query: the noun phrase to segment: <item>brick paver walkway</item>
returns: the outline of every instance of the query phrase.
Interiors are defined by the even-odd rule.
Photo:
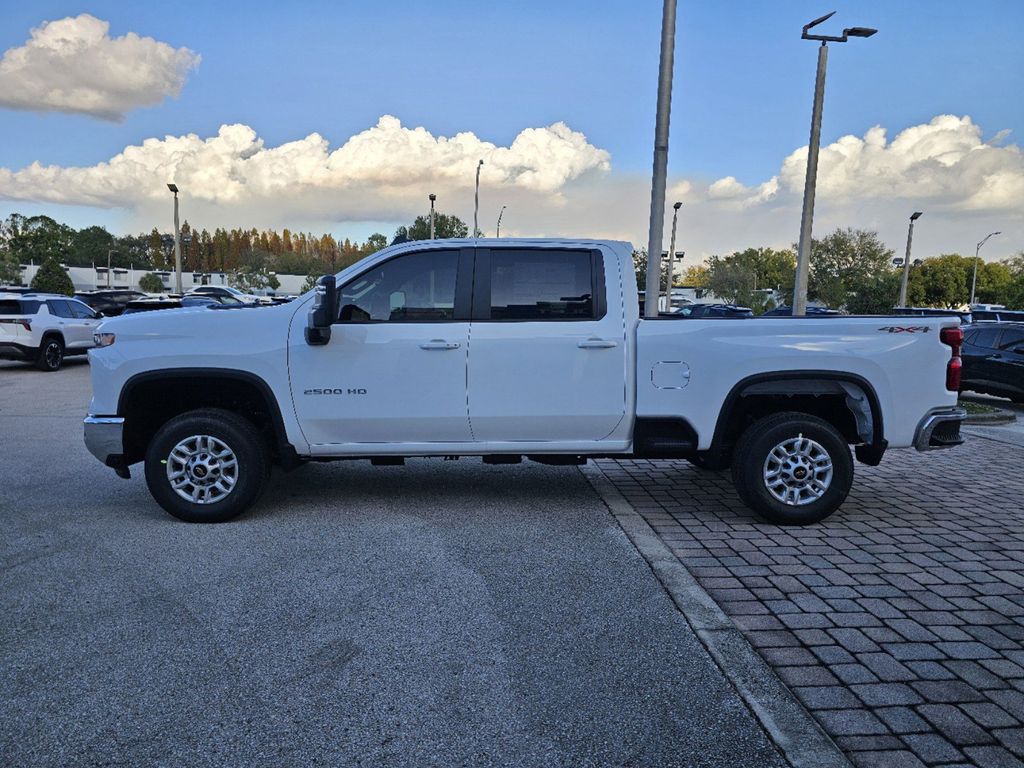
[[[889,767],[931,765],[1024,766],[1024,468],[1024,448],[978,438],[955,450],[924,454],[892,450],[879,468],[857,465],[853,492],[844,507],[823,524],[805,528],[781,528],[759,522],[737,499],[727,473],[708,473],[676,461],[599,461],[599,467],[676,554],[857,766]]]

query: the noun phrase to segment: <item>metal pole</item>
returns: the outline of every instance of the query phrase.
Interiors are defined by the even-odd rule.
[[[674,211],[673,215],[670,242],[670,248],[668,254],[667,284],[666,295],[666,311],[671,313],[672,305],[672,292],[674,276],[674,266],[676,242],[676,233],[678,212],[682,204],[681,202],[676,202],[673,207]]]
[[[430,206],[430,215],[429,219],[430,229],[430,238],[431,240],[435,239],[435,205],[436,195],[433,193],[429,194]]]
[[[500,228],[504,210],[508,206],[503,205],[499,213],[499,216],[497,221],[496,232],[496,238],[500,238]]]
[[[648,245],[645,303],[645,317],[657,317],[660,289],[660,274],[666,192],[668,146],[672,88],[676,18],[676,0],[664,0],[657,100]]]
[[[969,309],[975,304],[975,293],[978,265],[980,258],[980,249],[992,236],[1001,234],[1002,233],[997,231],[989,234],[978,243],[976,247],[976,254],[973,272],[971,292],[969,305]]]
[[[113,251],[108,249],[107,279],[109,289],[111,286],[111,259]]]
[[[913,232],[916,216],[910,218],[907,243],[900,290],[898,307],[907,307],[907,299],[908,283],[912,240]]]
[[[816,79],[803,203],[792,312],[793,316],[806,314],[810,252],[812,237],[812,226],[823,104],[827,59],[827,44],[823,41],[819,48]]]
[[[182,295],[182,266],[180,240],[179,215],[178,198],[177,190],[174,193],[174,218],[175,238],[174,242],[175,260],[176,282],[176,292]]]
[[[475,201],[474,214],[474,226],[473,237],[476,238],[479,236],[478,220],[479,198],[479,188],[480,170],[484,163],[484,161],[480,158],[476,171]]]

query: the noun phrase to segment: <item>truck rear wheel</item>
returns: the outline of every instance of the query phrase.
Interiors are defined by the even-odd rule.
[[[845,500],[852,484],[853,464],[849,447],[841,434],[829,423],[819,418],[799,412],[784,412],[763,418],[753,424],[742,434],[735,447],[732,468],[733,483],[742,501],[766,520],[781,525],[807,525],[819,522],[833,513]]]
[[[202,409],[185,413],[170,420],[159,429],[147,448],[145,459],[145,474],[148,487],[155,500],[170,514],[186,522],[215,523],[224,522],[241,514],[255,502],[263,491],[270,470],[270,457],[266,444],[252,423],[232,412],[218,409]]]

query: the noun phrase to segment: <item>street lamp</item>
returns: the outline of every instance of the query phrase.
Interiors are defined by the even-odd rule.
[[[666,303],[666,311],[671,311],[671,302],[674,274],[674,262],[676,254],[676,237],[678,212],[682,205],[682,202],[675,202],[673,206],[674,211],[673,216],[668,259],[667,276]]]
[[[480,168],[484,165],[484,161],[480,158],[476,171],[475,201],[474,216],[474,228],[473,237],[475,238],[479,237],[478,219],[479,199],[479,190]]]
[[[107,280],[108,286],[109,289],[111,286],[111,276],[112,256],[116,251],[108,248]]]
[[[804,192],[793,304],[793,316],[806,314],[807,292],[816,178],[818,161],[827,57],[827,42],[846,43],[849,37],[871,37],[877,30],[863,27],[845,28],[841,36],[809,35],[809,30],[832,17],[834,11],[803,26],[802,39],[821,41],[818,53],[816,78]]]
[[[973,273],[971,293],[969,305],[969,308],[973,307],[975,300],[975,292],[977,275],[978,263],[980,260],[980,248],[993,236],[1001,234],[1001,232],[997,231],[989,234],[978,243],[976,247],[976,254]]]
[[[676,19],[676,0],[663,0],[663,8],[654,143],[651,198],[649,221],[647,273],[646,272],[644,315],[648,317],[656,317],[658,313],[658,300],[660,293],[660,260],[658,256],[662,251],[664,212],[666,197],[668,148],[671,105]]]
[[[430,235],[431,240],[435,239],[435,206],[436,194],[430,193],[428,196],[430,203],[430,213],[429,217]]]
[[[500,237],[500,229],[503,213],[507,206],[503,205],[500,210],[496,228],[496,238]]]
[[[912,238],[915,220],[923,215],[923,212],[914,212],[910,217],[909,224],[908,237],[902,275],[898,306],[903,307],[907,307],[907,296],[911,251]]]
[[[168,183],[167,187],[173,193],[174,199],[174,229],[175,229],[174,242],[176,282],[176,294],[182,294],[182,269],[179,220],[178,193],[178,187],[173,183]]]

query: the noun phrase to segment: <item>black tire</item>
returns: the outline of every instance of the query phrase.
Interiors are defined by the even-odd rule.
[[[246,419],[230,411],[210,408],[191,411],[171,419],[159,429],[147,447],[145,458],[145,477],[151,494],[164,510],[181,520],[198,523],[218,523],[230,520],[245,512],[262,494],[270,473],[271,461],[268,446],[254,425]],[[180,457],[194,448],[194,459],[208,458],[189,470],[183,469],[182,492],[195,498],[205,493],[216,497],[201,503],[184,498],[172,485],[169,473],[171,467],[185,467],[182,462],[170,454],[181,443],[187,443],[176,456]],[[199,443],[186,441],[195,436],[213,438],[212,444],[225,446],[235,457],[233,473],[219,463],[214,451],[206,452]],[[226,492],[214,477],[224,480],[225,484],[234,478]],[[200,470],[205,476],[205,480],[198,479]]]
[[[43,340],[36,357],[35,365],[40,370],[47,372],[53,372],[57,371],[61,368],[65,354],[65,348],[62,339],[57,336],[48,336]]]
[[[848,443],[835,427],[820,418],[799,412],[783,412],[763,418],[753,424],[740,436],[733,453],[732,474],[734,485],[742,501],[767,521],[781,525],[810,525],[827,518],[845,501],[853,481],[853,463]],[[823,466],[806,464],[807,458],[801,455],[790,458],[788,464],[775,460],[779,473],[773,488],[782,495],[799,497],[799,503],[785,503],[770,490],[767,474],[769,455],[784,442],[804,438],[817,444],[812,455],[821,458],[820,448],[831,462],[831,476],[817,484],[808,482],[809,465],[819,467],[814,471],[824,473]],[[813,497],[822,484],[826,489],[817,498]]]

